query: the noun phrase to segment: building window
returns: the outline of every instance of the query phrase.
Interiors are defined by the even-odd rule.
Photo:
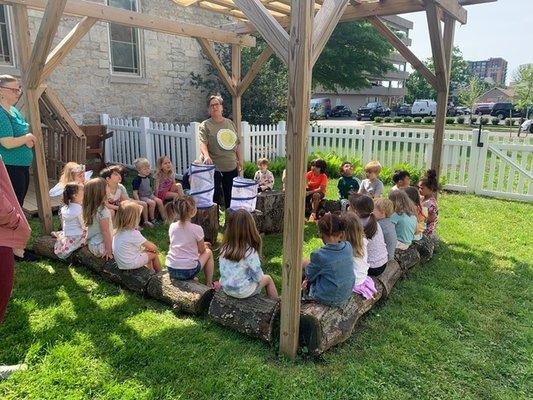
[[[111,66],[111,71],[116,74],[133,75],[141,76],[141,37],[139,28],[129,27],[113,23],[109,23],[109,35]],[[138,0],[107,0],[108,5],[130,11],[138,12]]]
[[[14,59],[13,42],[11,37],[11,33],[9,19],[9,11],[6,5],[1,5],[0,8],[0,65],[14,66]]]

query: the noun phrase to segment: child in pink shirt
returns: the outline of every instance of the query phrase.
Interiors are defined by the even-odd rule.
[[[170,244],[165,263],[167,267],[170,277],[180,280],[188,280],[195,279],[199,273],[203,268],[206,279],[206,285],[211,287],[213,284],[214,260],[212,251],[210,249],[210,244],[204,242],[204,233],[201,226],[191,223],[191,219],[196,215],[197,209],[193,196],[186,195],[167,204],[166,209],[170,224],[169,231]]]

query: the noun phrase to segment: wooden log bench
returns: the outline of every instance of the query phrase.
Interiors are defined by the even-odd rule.
[[[281,191],[266,191],[258,194],[257,198],[256,209],[262,212],[264,216],[262,223],[262,229],[260,232],[267,234],[276,233],[280,233],[283,231],[284,211],[284,205],[285,193]]]
[[[402,277],[404,273],[396,260],[389,260],[385,269],[383,273],[376,277],[379,282],[383,285],[383,296],[388,297],[397,281]]]
[[[354,328],[357,322],[362,315],[371,309],[374,304],[382,297],[384,289],[383,285],[379,280],[374,279],[377,291],[373,299],[365,299],[360,295],[354,293],[343,307],[330,306],[311,301],[304,301],[301,306],[300,317],[300,329],[299,333],[300,341],[300,347],[306,347],[309,353],[316,356],[321,354],[332,347],[347,340],[351,335]]]
[[[403,272],[406,273],[412,268],[420,262],[420,255],[417,250],[416,247],[411,245],[408,249],[404,250],[396,249],[395,254],[395,259],[398,263]]]
[[[220,324],[252,337],[257,338],[267,343],[271,343],[273,339],[273,333],[275,322],[278,317],[279,311],[279,300],[275,300],[261,295],[257,295],[244,299],[238,299],[227,295],[221,290],[217,290],[211,302],[208,313],[210,318]]]
[[[192,218],[191,222],[195,224],[199,225],[203,228],[205,241],[209,242],[214,245],[217,241],[217,239],[219,228],[219,208],[217,204],[207,208],[197,208],[197,214]]]
[[[426,262],[432,258],[434,250],[435,242],[427,236],[423,236],[421,240],[413,241],[412,246],[414,246],[417,250],[420,255],[420,258],[422,263]]]

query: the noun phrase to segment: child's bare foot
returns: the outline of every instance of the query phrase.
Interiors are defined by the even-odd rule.
[[[214,290],[217,290],[221,288],[221,285],[219,281],[216,281],[212,283],[211,286]]]
[[[143,226],[149,228],[153,228],[154,226],[154,224],[153,223],[149,221],[145,221],[143,224]]]

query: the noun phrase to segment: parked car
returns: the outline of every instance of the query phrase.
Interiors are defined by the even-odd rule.
[[[358,108],[357,115],[357,120],[361,120],[365,118],[372,120],[376,117],[381,117],[390,116],[391,110],[382,104],[378,102],[370,102],[366,106]]]
[[[403,104],[399,106],[397,110],[397,116],[410,116],[412,111],[412,106],[408,104]]]
[[[524,116],[522,112],[515,107],[512,103],[495,103],[491,110],[490,115],[496,117],[501,120],[503,120],[509,117],[513,118],[520,117]]]
[[[455,108],[455,115],[471,115],[471,110],[467,107],[462,106],[458,106],[456,107]]]
[[[437,105],[436,101],[429,99],[425,99],[423,100],[416,100],[413,104],[411,112],[411,116],[421,116],[419,117],[428,116],[435,116],[436,114]]]
[[[331,112],[331,117],[352,117],[352,113],[351,109],[347,106],[343,105],[338,105],[333,108]]]
[[[310,115],[311,119],[326,119],[330,117],[332,112],[331,101],[329,98],[318,98],[314,99],[311,99],[310,104]]]
[[[474,106],[474,114],[479,115],[489,115],[491,112],[494,105],[494,103],[479,103]]]

